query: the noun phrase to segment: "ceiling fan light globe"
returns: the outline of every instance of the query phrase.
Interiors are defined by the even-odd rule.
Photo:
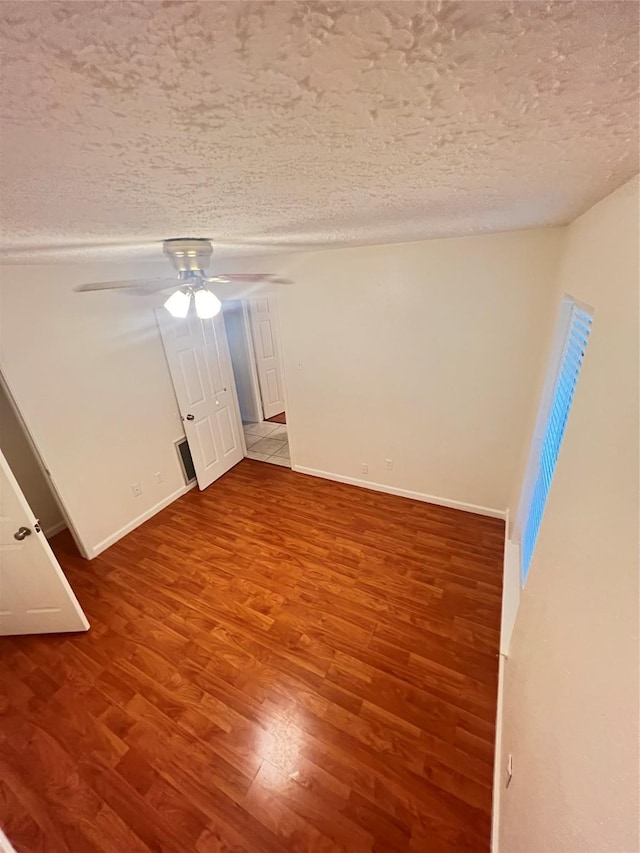
[[[186,318],[189,310],[190,298],[190,294],[182,290],[178,290],[169,297],[164,304],[164,306],[171,315],[176,318]]]
[[[198,318],[203,319],[209,319],[215,316],[220,312],[222,305],[221,301],[209,290],[202,288],[195,291],[195,307]]]

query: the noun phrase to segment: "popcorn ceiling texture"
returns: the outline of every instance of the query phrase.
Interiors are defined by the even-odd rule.
[[[418,239],[565,223],[638,171],[638,3],[626,2],[57,2],[1,2],[0,7],[3,249],[31,252],[38,247],[142,242],[189,234],[257,246],[342,245]]]

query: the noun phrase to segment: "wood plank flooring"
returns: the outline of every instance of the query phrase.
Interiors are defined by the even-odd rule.
[[[488,851],[504,522],[300,475],[283,468],[245,460],[206,491],[189,493],[93,561],[79,559],[66,532],[52,544],[93,627],[87,634],[15,638],[0,640],[0,823],[18,851],[137,853],[141,851],[281,853],[285,851],[421,851]]]
[[[287,423],[286,418],[286,413],[282,412],[270,418],[264,419],[268,422],[272,423],[285,424]]]

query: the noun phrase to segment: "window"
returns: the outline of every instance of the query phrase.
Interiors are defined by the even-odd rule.
[[[522,584],[526,581],[538,534],[557,461],[591,329],[592,317],[590,310],[567,297],[563,300],[555,347],[553,352],[546,386],[540,406],[521,506],[520,514]]]

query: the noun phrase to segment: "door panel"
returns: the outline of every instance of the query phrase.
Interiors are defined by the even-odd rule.
[[[86,631],[89,624],[50,547],[20,489],[4,457],[0,451],[0,635],[7,635]],[[16,539],[14,534],[21,529],[28,532],[20,539]]]
[[[222,449],[224,454],[232,453],[237,447],[236,437],[234,435],[233,427],[230,410],[226,408],[217,413],[218,423],[222,441]]]
[[[186,399],[189,405],[194,405],[205,400],[205,394],[203,389],[203,385],[198,366],[195,351],[191,350],[181,350],[178,355]]]
[[[278,404],[282,396],[278,381],[277,371],[273,369],[266,371],[267,395],[267,402],[274,405]]]
[[[262,353],[265,358],[271,358],[275,356],[273,337],[271,329],[271,323],[261,319],[260,326],[260,335],[262,346]]]
[[[269,418],[281,413],[285,410],[283,375],[280,357],[279,332],[277,321],[275,297],[269,296],[249,301],[249,309],[257,370],[261,393],[264,417]]]
[[[215,437],[212,431],[210,417],[206,417],[198,421],[195,421],[194,426],[198,444],[205,469],[209,469],[213,466],[217,464],[218,460]]]
[[[186,319],[172,318],[165,309],[158,309],[156,314],[179,407],[196,472],[199,488],[203,490],[243,458],[244,450],[240,437],[241,423],[222,315],[208,320],[200,320],[192,311]]]

